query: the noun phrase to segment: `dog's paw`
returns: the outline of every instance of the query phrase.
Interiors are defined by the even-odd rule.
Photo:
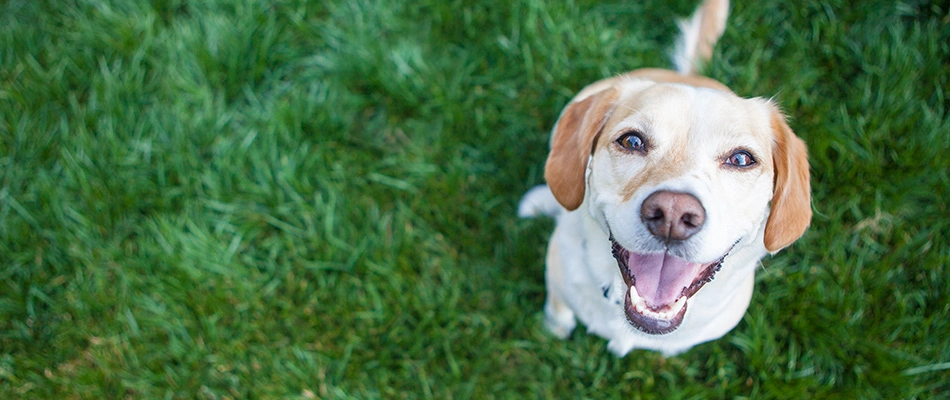
[[[572,323],[566,326],[555,321],[549,318],[545,318],[545,325],[549,332],[558,338],[563,340],[568,338],[571,334],[577,323]]]
[[[630,340],[611,339],[608,343],[607,347],[609,351],[618,357],[623,357],[633,349],[634,343]]]
[[[547,304],[545,307],[545,326],[551,333],[560,339],[565,339],[569,337],[576,326],[576,320],[572,312],[568,310],[560,310],[560,312],[556,311]]]

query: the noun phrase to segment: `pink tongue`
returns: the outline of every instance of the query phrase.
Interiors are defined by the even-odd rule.
[[[681,296],[684,288],[690,286],[699,273],[702,265],[690,262],[665,253],[640,254],[631,252],[627,264],[635,280],[635,286],[639,294],[651,308],[658,308],[671,304]]]

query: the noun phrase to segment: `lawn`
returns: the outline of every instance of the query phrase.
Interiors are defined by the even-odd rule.
[[[691,13],[695,1],[367,1],[48,1],[0,1],[0,398],[637,398],[649,399],[764,398],[950,398],[950,5],[920,1],[737,1],[707,73],[745,96],[775,97],[810,150],[815,217],[807,234],[790,248],[763,261],[751,307],[738,327],[723,338],[672,358],[640,350],[620,360],[606,350],[606,342],[579,329],[566,341],[558,341],[543,328],[543,256],[552,221],[516,219],[516,204],[526,189],[542,182],[549,130],[568,99],[586,83],[641,66],[668,66],[678,18]]]

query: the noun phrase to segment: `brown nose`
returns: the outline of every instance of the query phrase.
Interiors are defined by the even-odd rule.
[[[691,194],[664,191],[657,191],[648,196],[641,206],[641,217],[651,233],[656,237],[665,241],[681,241],[690,237],[701,229],[705,219],[705,211],[699,200]]]

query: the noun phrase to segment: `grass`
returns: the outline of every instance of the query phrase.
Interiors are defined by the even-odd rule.
[[[605,350],[605,342],[580,330],[564,342],[548,336],[542,325],[543,253],[551,221],[515,219],[515,204],[525,189],[541,182],[549,130],[565,101],[587,82],[641,66],[667,66],[675,19],[691,12],[695,2],[485,1],[85,1],[5,1],[0,12],[0,397],[7,398],[807,398],[950,398],[950,148],[947,98],[950,91],[950,9],[943,3],[869,1],[856,8],[843,1],[738,2],[708,72],[744,96],[775,96],[810,147],[816,215],[811,228],[797,244],[763,263],[751,309],[733,333],[672,359],[641,350],[619,360]]]

